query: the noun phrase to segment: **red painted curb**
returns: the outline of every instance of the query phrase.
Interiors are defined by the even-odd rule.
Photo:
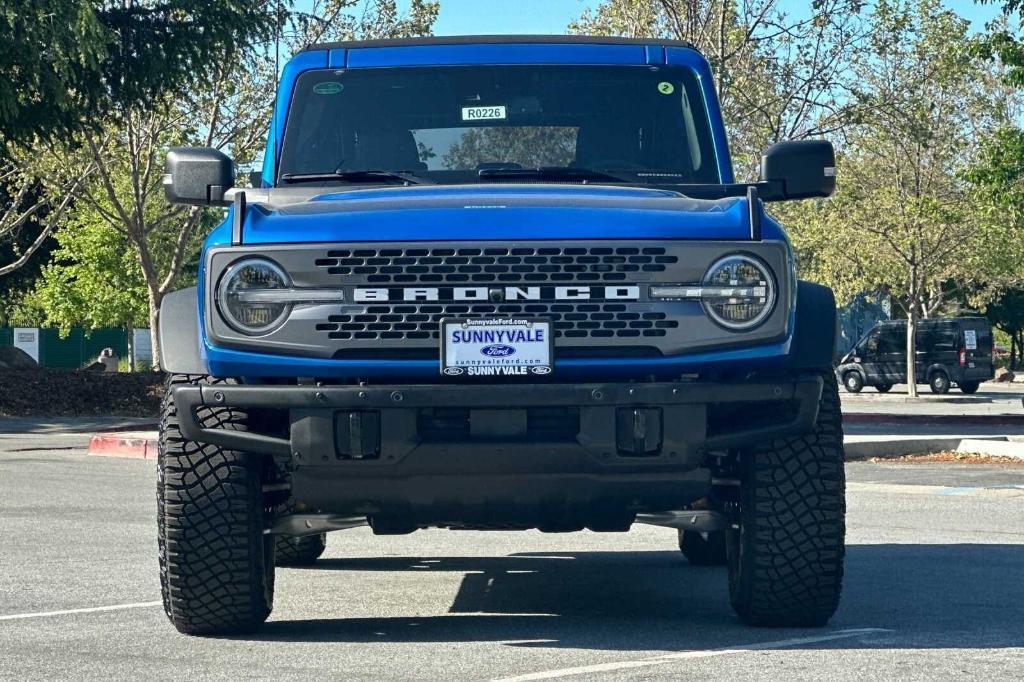
[[[137,432],[100,433],[93,435],[90,439],[87,454],[95,456],[117,457],[141,459],[155,459],[157,455],[157,436],[155,432]]]

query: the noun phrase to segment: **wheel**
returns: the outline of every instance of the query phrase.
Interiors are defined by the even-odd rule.
[[[277,566],[310,566],[322,555],[326,547],[326,533],[299,537],[290,537],[280,536],[276,537],[275,561]]]
[[[809,434],[780,439],[740,453],[739,468],[740,478],[739,529],[726,531],[731,605],[742,620],[751,625],[778,627],[824,626],[838,607],[842,585],[845,547],[845,484],[842,424],[837,384],[834,375],[826,374],[815,429]]]
[[[175,404],[168,389],[184,383],[224,383],[220,381],[172,374],[163,399],[160,424],[157,491],[158,513],[158,543],[161,589],[166,616],[181,633],[200,635],[229,634],[254,630],[271,614],[274,585],[274,543],[272,537],[263,533],[270,510],[263,502],[264,463],[258,457],[186,439],[181,433]],[[234,408],[201,408],[197,415],[202,424],[238,430],[246,429],[246,414]]]
[[[862,390],[864,385],[863,380],[859,372],[851,371],[845,374],[843,378],[844,387],[847,392],[854,393],[858,393]]]
[[[690,564],[697,566],[721,566],[726,564],[726,543],[724,531],[703,533],[692,531],[679,530],[678,533],[680,550]]]
[[[929,383],[932,393],[939,394],[944,394],[948,392],[950,388],[950,379],[944,370],[936,370],[931,375],[929,379]]]
[[[959,385],[960,390],[965,394],[973,394],[977,392],[980,386],[980,382],[974,381],[966,381],[964,382],[960,382]]]
[[[876,390],[881,393],[887,393],[892,389],[893,385],[891,384],[882,384],[875,386]]]

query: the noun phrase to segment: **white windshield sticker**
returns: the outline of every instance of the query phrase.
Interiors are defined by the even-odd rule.
[[[503,120],[507,118],[506,108],[503,104],[499,106],[488,106],[466,107],[462,107],[462,121],[491,120]]]
[[[965,330],[964,332],[966,349],[971,350],[977,350],[977,335],[975,330]]]

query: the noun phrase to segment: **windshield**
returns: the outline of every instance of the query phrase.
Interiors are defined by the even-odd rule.
[[[278,178],[282,185],[297,181],[354,182],[353,177],[298,177],[331,175],[345,171],[398,171],[434,182],[451,183],[549,180],[569,177],[587,179],[582,173],[567,176],[564,170],[593,171],[609,176],[590,181],[622,180],[631,183],[720,183],[706,112],[697,79],[689,69],[645,66],[488,65],[308,71],[297,79],[285,132]],[[502,173],[519,169],[544,171],[535,173]]]

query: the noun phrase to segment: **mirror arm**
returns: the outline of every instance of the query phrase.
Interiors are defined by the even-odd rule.
[[[231,243],[236,246],[242,244],[243,228],[246,210],[246,197],[245,192],[238,192],[234,194],[232,233]]]
[[[762,180],[750,186],[757,188],[759,198],[765,202],[773,202],[786,200],[784,181],[778,180]]]
[[[747,197],[750,228],[750,239],[753,241],[761,241],[762,237],[761,220],[761,210],[757,186],[752,184],[747,188]]]

